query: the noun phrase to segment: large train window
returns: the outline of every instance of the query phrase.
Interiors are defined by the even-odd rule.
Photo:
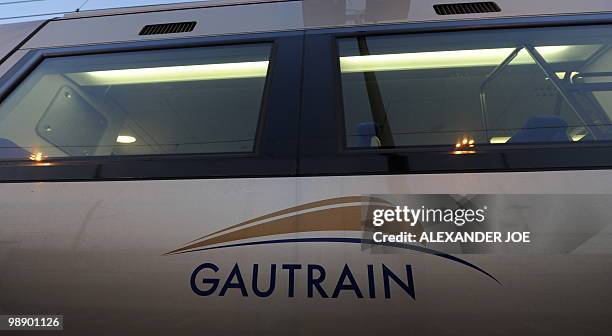
[[[478,31],[401,35],[349,37],[338,39],[339,60],[343,98],[345,142],[347,148],[391,148],[417,146],[447,146],[462,152],[469,152],[481,145],[556,143],[566,144],[612,140],[612,29],[607,26]]]
[[[25,159],[40,160],[44,158],[98,156],[204,153],[242,153],[254,151],[271,50],[271,44],[251,44],[245,45],[218,46],[47,58],[0,104],[0,159]]]

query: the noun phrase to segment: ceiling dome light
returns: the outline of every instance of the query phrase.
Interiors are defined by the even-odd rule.
[[[119,135],[116,140],[117,143],[128,144],[136,142],[136,138],[132,136],[124,135]]]

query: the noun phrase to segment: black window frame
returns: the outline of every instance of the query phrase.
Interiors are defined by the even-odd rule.
[[[226,36],[196,37],[162,40],[123,42],[109,44],[38,49],[30,51],[5,74],[0,79],[0,104],[47,58],[57,57],[108,54],[138,51],[167,50],[182,48],[194,48],[265,43],[271,43],[271,53],[253,151],[240,153],[213,153],[72,157],[50,158],[40,162],[25,160],[0,160],[0,182],[61,181],[134,180],[264,177],[295,176],[297,172],[298,126],[300,103],[303,31],[259,33]]]
[[[366,27],[315,29],[306,31],[305,46],[302,111],[300,125],[300,151],[299,176],[390,174],[495,172],[606,169],[612,168],[612,142],[571,143],[567,144],[501,144],[480,146],[474,154],[457,155],[451,153],[451,146],[421,146],[390,148],[347,148],[346,144],[341,81],[338,47],[338,39],[352,37],[385,35],[383,36],[430,33],[528,28],[584,26],[607,24],[612,26],[612,14],[586,14],[582,15],[551,16],[523,18],[483,19],[476,20],[377,25]]]

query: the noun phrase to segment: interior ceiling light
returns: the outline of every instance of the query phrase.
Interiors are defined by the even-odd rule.
[[[136,142],[136,138],[132,136],[126,135],[119,135],[116,140],[117,144],[118,143],[128,144]]]
[[[507,143],[510,139],[512,137],[493,137],[490,139],[490,143],[493,144],[500,144]],[[587,135],[585,134],[574,134],[576,135],[571,135],[572,142],[573,141],[579,141]]]
[[[556,76],[560,79],[564,79],[567,74],[569,73],[569,79],[573,78],[579,75],[579,72],[568,72],[568,73],[564,72],[555,72]]]
[[[490,143],[493,144],[500,144],[505,143],[510,140],[511,137],[503,137],[499,136],[501,137],[493,137],[490,139]]]
[[[227,63],[177,66],[125,69],[96,71],[77,73],[71,73],[66,75],[82,86],[117,85],[191,81],[264,77],[266,77],[269,61],[257,61],[252,62]]]
[[[429,69],[486,66],[495,66],[500,64],[516,49],[512,48],[499,48],[495,49],[483,49],[406,53],[340,57],[340,64],[341,72],[345,73],[360,72]],[[537,51],[549,62],[557,61],[561,55],[575,48],[581,48],[580,58],[587,57],[597,46],[548,46],[536,47]],[[524,48],[510,64],[527,64],[534,63],[533,59]]]

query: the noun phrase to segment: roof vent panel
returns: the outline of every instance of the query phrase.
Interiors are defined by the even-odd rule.
[[[194,21],[189,22],[180,22],[159,24],[147,25],[142,28],[139,35],[152,35],[169,34],[190,32],[193,31],[197,23]]]
[[[494,2],[472,2],[468,3],[439,4],[434,5],[433,7],[435,11],[438,15],[454,15],[469,14],[480,13],[501,12],[500,7]]]

